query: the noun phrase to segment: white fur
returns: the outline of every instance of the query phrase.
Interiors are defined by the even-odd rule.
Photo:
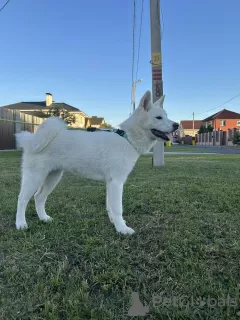
[[[117,231],[123,234],[131,234],[135,231],[127,226],[122,216],[122,200],[123,186],[128,176],[140,155],[150,150],[156,142],[157,138],[151,133],[150,129],[157,129],[166,132],[173,132],[173,121],[169,120],[162,107],[164,96],[153,105],[151,99],[151,94],[148,90],[141,100],[139,106],[135,112],[124,122],[120,126],[127,134],[128,140],[112,132],[88,132],[77,130],[67,130],[64,122],[58,118],[54,117],[48,118],[44,123],[40,125],[36,133],[32,134],[27,132],[22,132],[16,135],[17,140],[19,144],[24,150],[22,162],[22,178],[16,217],[16,225],[17,229],[27,228],[25,213],[26,207],[33,194],[35,198],[36,210],[40,220],[47,221],[52,219],[45,213],[45,203],[48,196],[52,191],[60,180],[64,171],[67,171],[80,174],[84,177],[91,179],[105,181],[107,190],[106,207],[110,219]],[[163,120],[157,120],[155,116],[161,116]]]

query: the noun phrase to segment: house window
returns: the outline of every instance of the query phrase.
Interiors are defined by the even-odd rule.
[[[221,120],[220,122],[220,126],[226,126],[226,120]]]
[[[237,121],[237,126],[240,126],[240,120]]]

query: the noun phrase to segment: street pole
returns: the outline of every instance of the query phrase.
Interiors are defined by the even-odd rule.
[[[159,99],[163,96],[163,92],[162,69],[161,46],[161,34],[160,30],[161,26],[160,17],[160,0],[150,0],[150,10],[151,32],[151,53],[152,75],[152,95],[153,103]],[[158,141],[155,145],[153,149],[153,166],[159,167],[164,165],[164,141]]]
[[[136,102],[136,87],[137,83],[143,82],[142,81],[142,79],[140,79],[136,80],[136,81],[132,83],[132,100],[133,108],[132,112],[136,111],[135,110]]]
[[[195,119],[194,121],[194,115],[195,115],[193,111],[193,137],[195,137],[194,130],[194,123]]]
[[[135,81],[132,85],[132,97],[133,109],[133,113],[135,111],[136,99],[136,85]]]

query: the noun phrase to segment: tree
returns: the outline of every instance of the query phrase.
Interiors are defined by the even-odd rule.
[[[111,125],[107,123],[104,123],[99,127],[102,128],[108,129],[113,128],[112,125]]]
[[[214,129],[210,123],[207,128],[207,132],[213,132]]]
[[[232,143],[233,141],[233,145],[240,145],[240,132],[238,131],[236,131],[233,136]]]
[[[43,112],[42,110],[37,111],[37,116],[43,118],[47,118],[51,116],[60,117],[67,123],[65,124],[69,124],[71,125],[76,122],[76,116],[70,113],[66,110],[57,106],[52,106],[52,108],[51,106],[47,112]]]
[[[201,125],[199,130],[198,133],[199,134],[207,132],[206,131],[206,127],[203,125]]]
[[[198,134],[210,132],[213,132],[214,129],[210,123],[206,128],[203,124],[200,126],[199,132],[198,130]]]

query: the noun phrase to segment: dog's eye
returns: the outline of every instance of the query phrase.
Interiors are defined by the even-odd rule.
[[[159,120],[163,118],[161,116],[157,116],[156,119],[160,119]]]

